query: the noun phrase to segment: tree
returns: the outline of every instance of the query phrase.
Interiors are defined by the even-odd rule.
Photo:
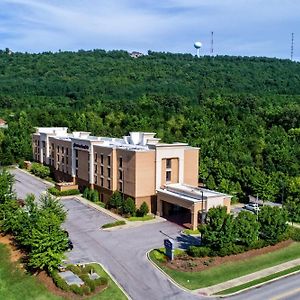
[[[15,198],[15,193],[14,195],[13,190],[14,176],[10,174],[7,170],[0,170],[0,203],[3,203],[7,200],[11,200],[9,199]]]
[[[285,209],[279,208],[280,207],[263,206],[260,210],[258,216],[258,220],[260,224],[260,232],[261,238],[272,244],[274,244],[282,239],[283,235],[286,233],[288,226],[287,222],[288,220],[288,215]]]
[[[143,202],[137,212],[137,215],[142,217],[148,214],[149,212],[149,208],[146,202]]]
[[[93,202],[98,202],[99,200],[99,194],[97,190],[93,190],[92,192],[91,199],[89,199]]]
[[[300,198],[298,197],[293,198],[290,195],[284,203],[284,207],[287,211],[288,213],[288,217],[289,221],[294,222],[300,222]]]
[[[236,239],[236,235],[234,231],[234,227],[233,216],[227,213],[227,207],[217,207],[215,208],[211,208],[208,212],[206,218],[206,225],[200,228],[202,235],[202,241],[204,245],[209,247],[214,250],[218,251],[224,248],[232,246]]]
[[[134,216],[136,212],[136,208],[134,200],[130,197],[128,197],[125,201],[123,207],[123,211],[126,215],[127,214],[131,216]]]
[[[115,192],[114,192],[110,198],[109,202],[109,206],[114,207],[112,208],[120,209],[122,207],[123,201],[121,194],[117,191]]]
[[[234,225],[238,242],[245,246],[250,247],[257,241],[259,234],[259,228],[260,226],[255,215],[250,212],[246,211],[241,211],[234,220]]]
[[[46,212],[50,212],[56,215],[62,224],[66,219],[66,215],[67,215],[65,210],[63,204],[60,203],[58,199],[52,196],[52,195],[48,193],[45,195],[41,195],[40,199],[41,207],[40,205],[41,210],[45,211]]]

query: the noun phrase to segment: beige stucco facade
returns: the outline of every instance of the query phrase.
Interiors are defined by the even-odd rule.
[[[187,208],[193,214],[198,209],[198,204],[192,206],[187,202],[182,201],[177,197],[168,197],[166,201],[161,199],[161,193],[157,191],[171,185],[187,185],[197,187],[198,183],[199,149],[183,143],[176,143],[170,144],[160,143],[159,139],[155,138],[155,133],[132,132],[129,136],[124,136],[123,139],[91,136],[89,132],[78,132],[68,133],[66,128],[37,128],[37,132],[32,136],[33,154],[35,160],[50,166],[58,181],[70,181],[78,185],[81,190],[88,187],[99,191],[101,201],[107,202],[114,191],[118,191],[126,197],[131,197],[135,200],[137,208],[145,201],[148,205],[151,211],[162,215],[161,201]]]

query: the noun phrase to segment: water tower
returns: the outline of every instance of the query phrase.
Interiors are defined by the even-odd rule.
[[[198,41],[194,43],[194,47],[195,47],[197,52],[197,56],[200,57],[200,50],[202,46],[202,43],[199,41]]]

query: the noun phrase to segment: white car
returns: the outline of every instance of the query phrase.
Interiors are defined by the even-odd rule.
[[[259,212],[260,209],[258,204],[256,203],[248,203],[250,204],[246,204],[243,208],[250,211],[255,213]]]

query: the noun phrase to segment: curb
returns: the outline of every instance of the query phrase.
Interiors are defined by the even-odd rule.
[[[109,275],[112,280],[118,287],[121,291],[127,298],[129,300],[133,300],[127,293],[124,289],[118,282],[110,272],[99,262],[95,262],[91,261],[93,262],[89,262],[79,263],[79,265],[93,264],[92,263],[100,265],[105,272]]]
[[[150,251],[149,249],[146,253],[147,258],[152,265],[164,275],[165,275],[168,280],[180,289],[184,291],[192,294],[192,290],[187,289],[180,285],[171,277],[161,268],[156,264],[152,261],[149,255],[149,253],[153,250],[155,250],[156,249],[151,249]]]
[[[221,295],[210,295],[212,296],[220,298],[230,297],[236,295],[237,295],[243,292],[260,287],[261,286],[266,285],[281,279],[286,278],[293,275],[300,273],[300,270],[299,270],[288,274],[277,277],[261,283],[254,285],[250,287],[245,288],[233,293]]]

